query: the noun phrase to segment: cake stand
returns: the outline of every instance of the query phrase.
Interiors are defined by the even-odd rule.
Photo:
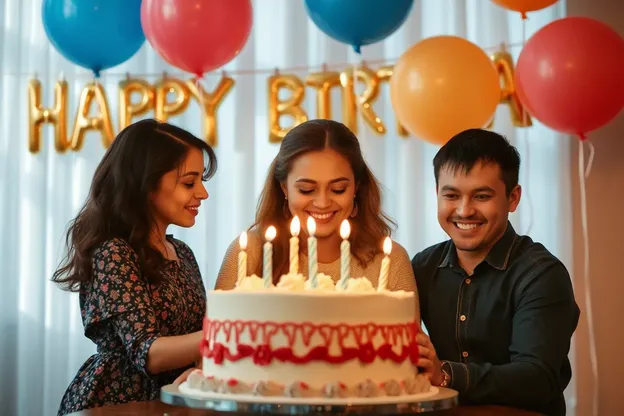
[[[263,397],[249,395],[214,393],[203,393],[199,395],[185,394],[185,383],[179,386],[171,384],[162,387],[160,397],[162,402],[172,405],[200,409],[205,409],[223,413],[252,414],[308,415],[315,414],[376,414],[381,415],[422,413],[449,409],[458,405],[458,393],[454,390],[438,387],[432,387],[430,392],[415,395],[377,398],[360,398],[338,399],[316,398]]]

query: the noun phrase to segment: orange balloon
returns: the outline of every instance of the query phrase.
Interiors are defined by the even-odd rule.
[[[435,144],[443,144],[459,132],[471,128],[481,128],[487,125],[495,113],[501,94],[499,77],[494,65],[486,53],[476,45],[460,37],[444,35],[425,39],[414,45],[404,53],[396,64],[390,82],[391,102],[398,120],[412,135]]]
[[[543,9],[552,5],[559,0],[491,0],[495,3],[509,10],[516,11],[521,13],[523,19],[526,19],[526,13]]]

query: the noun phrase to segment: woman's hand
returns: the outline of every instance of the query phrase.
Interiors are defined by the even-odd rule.
[[[184,382],[193,371],[197,370],[197,368],[189,368],[177,378],[175,380],[173,383],[175,385],[179,385]]]
[[[443,383],[444,379],[441,367],[441,363],[437,356],[435,349],[429,337],[424,332],[419,332],[416,336],[419,347],[419,358],[417,366],[423,368],[425,373],[432,385],[439,386]]]

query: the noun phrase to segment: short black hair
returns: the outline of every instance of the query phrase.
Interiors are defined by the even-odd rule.
[[[517,150],[504,136],[488,130],[480,129],[469,129],[461,132],[453,137],[438,151],[433,160],[435,180],[438,185],[439,175],[442,168],[450,169],[454,173],[460,171],[468,174],[477,163],[488,164],[495,164],[499,166],[502,174],[502,179],[505,185],[507,196],[518,185],[520,164],[520,157]]]

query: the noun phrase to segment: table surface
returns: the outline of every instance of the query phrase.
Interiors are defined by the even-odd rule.
[[[110,416],[114,415],[121,416],[139,415],[154,416],[194,416],[215,415],[219,413],[207,410],[199,410],[168,405],[158,400],[152,401],[136,402],[119,405],[106,406],[82,411],[70,414],[73,416]],[[428,413],[432,415],[449,416],[539,416],[535,413],[521,410],[498,406],[460,406],[450,410]],[[232,415],[232,413],[220,413],[225,415]]]

